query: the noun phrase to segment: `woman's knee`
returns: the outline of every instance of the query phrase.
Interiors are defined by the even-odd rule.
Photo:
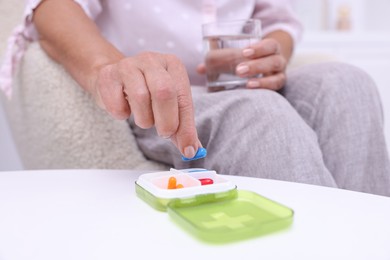
[[[239,123],[249,127],[256,124],[267,125],[274,125],[274,123],[282,121],[286,123],[297,116],[295,111],[284,97],[278,93],[274,91],[262,89],[256,90],[244,90],[235,94],[231,92],[228,102],[231,109],[227,109],[231,112],[231,123],[235,124]]]
[[[330,111],[335,111],[339,112],[344,111],[352,112],[354,114],[378,114],[382,116],[381,102],[377,88],[373,80],[366,72],[361,69],[349,64],[336,62],[330,62],[328,63],[323,63],[308,65],[291,72],[289,78],[285,92],[286,97],[298,110],[301,103],[310,104],[314,109],[325,108]]]
[[[296,136],[306,132],[307,126],[299,115],[287,100],[281,95],[274,91],[260,89],[258,90],[240,90],[221,93],[220,97],[216,98],[213,105],[215,109],[211,108],[211,112],[207,112],[208,120],[199,120],[200,125],[200,129],[208,129],[212,139],[231,138],[231,136],[250,135],[257,140],[258,139],[271,138],[277,140],[289,138],[286,136]]]
[[[333,99],[340,98],[342,101],[349,97],[353,102],[357,99],[372,99],[377,102],[379,98],[377,88],[372,78],[363,70],[350,64],[337,62],[330,62],[326,63],[321,63],[304,66],[301,70],[298,70],[291,73],[292,80],[298,76],[298,80],[312,81],[311,88],[316,88],[326,94],[331,95]]]

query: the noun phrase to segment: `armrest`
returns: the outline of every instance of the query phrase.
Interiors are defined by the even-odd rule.
[[[17,148],[26,169],[36,169],[55,168],[59,169],[72,168],[149,169],[147,170],[164,169],[167,167],[158,163],[146,160],[137,145],[127,121],[119,121],[115,120],[97,106],[90,95],[81,88],[76,83],[61,66],[50,59],[37,43],[32,43],[28,49],[14,81],[13,95],[11,101],[4,101],[6,110]]]

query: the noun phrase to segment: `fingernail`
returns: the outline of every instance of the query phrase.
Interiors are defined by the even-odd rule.
[[[189,159],[195,157],[196,152],[195,151],[194,147],[192,146],[187,146],[184,150],[184,156]]]
[[[254,50],[252,49],[244,49],[242,52],[243,56],[248,57],[252,56],[254,54]]]
[[[243,74],[249,71],[249,67],[245,65],[241,65],[237,67],[236,70],[238,74]]]
[[[253,88],[260,87],[260,82],[258,81],[252,80],[254,81],[248,81],[247,85],[249,86],[247,87]]]
[[[207,150],[204,148],[203,147],[199,148],[195,155],[194,155],[191,157],[187,157],[186,153],[186,149],[190,147],[187,147],[185,150],[185,156],[182,156],[182,160],[185,161],[190,161],[200,159],[206,157],[207,153]],[[192,147],[191,147],[192,149],[194,148]]]

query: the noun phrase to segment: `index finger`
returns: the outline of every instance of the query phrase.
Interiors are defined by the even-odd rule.
[[[167,54],[167,70],[170,75],[177,86],[177,98],[179,111],[179,125],[177,131],[171,138],[182,154],[187,158],[193,158],[200,147],[202,147],[198,137],[197,131],[195,126],[194,111],[192,99],[191,89],[189,81],[186,70],[184,66],[176,57]]]
[[[242,51],[243,56],[249,58],[258,58],[276,54],[278,54],[281,52],[279,43],[272,39],[265,39],[263,40],[258,42],[246,48]]]

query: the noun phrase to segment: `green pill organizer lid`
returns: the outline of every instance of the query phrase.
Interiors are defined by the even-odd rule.
[[[206,242],[215,243],[224,243],[256,237],[289,227],[293,219],[293,210],[280,204],[251,191],[237,190],[235,185],[223,178],[214,171],[191,169],[178,171],[171,168],[171,171],[160,172],[141,175],[136,184],[136,192],[139,197],[156,209],[165,211],[182,227],[196,237]],[[184,185],[185,188],[169,190],[166,188],[167,182],[170,177],[175,177],[179,181],[190,185],[188,186]],[[214,180],[214,183],[209,185],[201,185],[199,179],[208,178]],[[194,183],[185,182],[192,179]]]

